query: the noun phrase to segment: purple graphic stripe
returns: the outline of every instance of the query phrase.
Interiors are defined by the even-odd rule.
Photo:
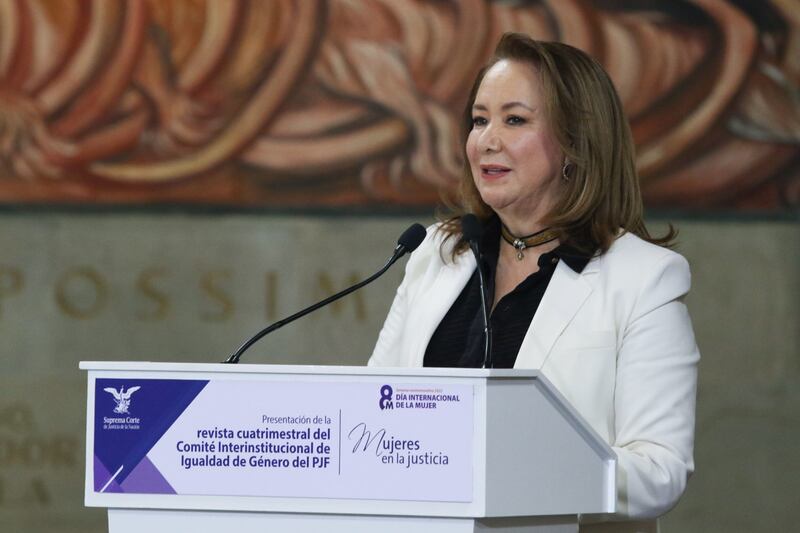
[[[95,454],[93,463],[94,479],[93,477],[94,485],[94,491],[99,492],[108,484],[108,485],[103,492],[110,493],[117,493],[123,491],[115,480],[109,484],[109,481],[113,474],[109,471],[99,458]]]
[[[128,476],[121,485],[124,492],[129,493],[168,494],[177,494],[174,489],[150,460],[145,456],[142,460]]]

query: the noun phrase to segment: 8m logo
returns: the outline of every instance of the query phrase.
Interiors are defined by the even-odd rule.
[[[380,390],[380,395],[379,406],[381,410],[392,409],[394,408],[393,399],[393,390],[391,386],[387,385],[383,385]]]

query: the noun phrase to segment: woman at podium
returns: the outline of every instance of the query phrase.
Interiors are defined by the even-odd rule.
[[[368,364],[382,366],[533,368],[542,372],[618,455],[616,524],[581,525],[581,531],[656,531],[656,518],[677,504],[693,468],[693,448],[698,352],[684,299],[691,285],[687,260],[669,249],[675,231],[661,237],[651,235],[645,227],[631,132],[612,82],[599,64],[582,51],[561,43],[538,42],[520,34],[505,34],[497,46],[493,60],[476,76],[464,114],[465,160],[459,214],[429,228],[426,239],[413,254]],[[469,213],[479,219],[483,231],[461,229]]]

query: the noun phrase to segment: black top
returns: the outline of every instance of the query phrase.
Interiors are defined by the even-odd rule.
[[[537,310],[559,260],[563,260],[575,272],[581,273],[590,259],[564,243],[552,251],[541,255],[538,261],[539,270],[526,278],[513,290],[502,298],[494,308],[490,316],[492,332],[492,358],[495,368],[512,368],[525,335]],[[427,347],[424,359],[424,367],[481,367],[484,359],[484,337],[479,278],[476,270],[434,333]],[[500,222],[496,216],[487,222],[481,245],[483,264],[490,299],[494,293],[494,281],[500,246]]]

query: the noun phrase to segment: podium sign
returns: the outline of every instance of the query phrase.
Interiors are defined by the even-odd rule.
[[[110,533],[167,533],[172,531],[261,533],[267,531],[350,533],[404,533],[413,529],[441,533],[468,533],[495,530],[543,533],[575,533],[580,514],[615,512],[615,452],[590,428],[539,371],[531,370],[388,368],[116,362],[82,362],[81,369],[88,370],[85,505],[108,508]]]
[[[472,502],[473,494],[474,385],[387,379],[383,376],[364,377],[358,382],[297,380],[304,376],[257,374],[257,379],[237,380],[226,374],[209,379],[99,378],[94,381],[94,426],[93,491],[101,493],[255,496],[315,498],[343,498],[445,502]]]

